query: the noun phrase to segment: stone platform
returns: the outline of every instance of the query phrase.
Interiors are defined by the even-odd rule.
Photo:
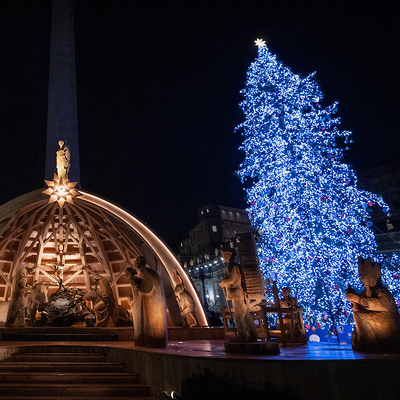
[[[259,355],[276,355],[280,353],[280,350],[278,342],[267,342],[263,341],[251,342],[226,341],[225,341],[224,346],[225,352],[230,353],[236,354]]]
[[[34,327],[12,328],[0,327],[0,341],[61,341],[118,341],[134,341],[134,327],[97,328],[76,325],[69,327]],[[212,340],[224,338],[224,329],[221,327],[195,327],[191,328],[173,327],[168,327],[168,340]]]
[[[310,343],[303,345],[290,345],[280,348],[280,355],[247,355],[225,353],[224,340],[209,340],[169,341],[167,349],[156,349],[135,347],[133,341],[119,341],[111,342],[0,342],[0,359],[6,358],[16,352],[28,352],[30,347],[37,346],[39,351],[50,352],[60,346],[83,347],[88,351],[98,352],[105,355],[107,362],[125,364],[127,372],[140,375],[142,382],[150,386],[154,396],[161,398],[162,391],[182,393],[183,384],[194,375],[201,377],[208,371],[207,379],[219,384],[225,379],[248,388],[254,388],[265,392],[265,398],[280,398],[302,400],[308,399],[325,400],[352,399],[375,400],[379,399],[398,400],[400,391],[400,381],[397,374],[400,369],[400,355],[388,354],[370,354],[354,352],[349,344]],[[198,389],[204,394],[203,398],[216,398],[206,396],[207,384]]]

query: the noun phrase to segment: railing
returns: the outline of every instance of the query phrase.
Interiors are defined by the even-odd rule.
[[[377,243],[389,241],[394,241],[399,242],[399,246],[400,244],[400,231],[394,231],[390,232],[378,234],[375,235],[376,241]]]
[[[376,233],[375,237],[378,247],[378,252],[383,253],[391,252],[396,251],[400,251],[400,231],[394,231],[385,233],[377,234]]]

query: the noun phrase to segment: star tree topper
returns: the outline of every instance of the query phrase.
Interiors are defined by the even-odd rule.
[[[260,48],[260,47],[264,47],[266,46],[266,42],[264,40],[260,39],[257,38],[254,42],[255,42],[256,46]]]

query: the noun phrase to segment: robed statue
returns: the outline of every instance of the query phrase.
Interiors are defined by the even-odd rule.
[[[167,347],[167,324],[165,296],[161,279],[157,272],[146,266],[146,257],[140,256],[135,259],[134,265],[126,268],[125,272],[130,281],[133,292],[132,308],[134,328],[134,339],[136,345],[148,347]]]
[[[61,178],[67,176],[69,172],[70,168],[70,163],[71,155],[70,151],[69,146],[66,140],[61,140],[57,143],[59,144],[59,148],[56,153],[56,162],[57,174],[59,178]]]
[[[387,288],[383,286],[381,279],[381,267],[379,263],[372,263],[369,258],[365,259],[359,257],[358,261],[360,281],[366,289],[359,294],[350,287],[345,291],[346,298],[352,303],[353,315],[356,326],[351,339],[351,343],[354,350],[365,351],[400,351],[400,322],[399,313],[393,295]]]

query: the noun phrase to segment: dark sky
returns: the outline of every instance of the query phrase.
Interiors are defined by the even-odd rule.
[[[399,14],[395,1],[365,3],[346,1],[323,2],[279,1],[206,2],[178,1],[79,0],[75,2],[75,24],[81,179],[81,187],[117,203],[145,222],[174,249],[177,243],[197,221],[197,207],[210,203],[245,208],[244,193],[234,173],[244,156],[238,150],[242,136],[233,133],[234,127],[244,119],[238,106],[247,68],[257,55],[255,38],[263,38],[277,58],[297,73],[306,74],[315,71],[325,97],[324,106],[339,99],[339,114],[342,118],[342,127],[353,131],[354,142],[345,159],[359,172],[399,159],[400,106],[398,73],[399,63]],[[0,204],[44,185],[50,18],[50,0],[13,1],[0,4],[0,163],[1,179]]]

